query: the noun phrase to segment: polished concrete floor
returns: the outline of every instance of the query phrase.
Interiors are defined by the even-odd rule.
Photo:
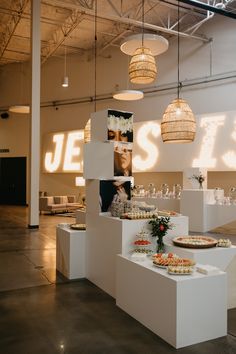
[[[44,215],[40,217],[40,230],[27,230],[27,208],[0,206],[0,354],[93,354],[155,354],[164,354],[177,352],[181,354],[231,354],[236,353],[236,309],[230,310],[228,314],[228,336],[189,347],[177,351],[125,313],[116,307],[114,299],[86,280],[74,282],[68,282],[56,275],[55,266],[55,225],[60,222],[73,222],[75,219]]]

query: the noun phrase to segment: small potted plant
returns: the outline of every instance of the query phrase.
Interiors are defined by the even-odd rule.
[[[157,218],[150,220],[149,223],[151,225],[152,229],[151,234],[153,237],[157,237],[157,253],[162,253],[166,250],[164,250],[164,246],[163,237],[167,234],[167,230],[172,229],[172,225],[170,222],[170,217],[162,217],[158,218],[157,216]]]

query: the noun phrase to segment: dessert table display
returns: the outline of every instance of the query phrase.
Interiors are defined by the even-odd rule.
[[[147,327],[174,347],[179,348],[227,335],[227,274],[221,271],[213,275],[204,275],[194,270],[191,274],[178,275],[174,274],[169,274],[166,269],[158,268],[153,265],[151,260],[147,258],[142,262],[135,262],[124,256],[118,254],[117,261],[116,304],[123,310]]]
[[[121,175],[121,180],[117,178],[115,163],[117,151],[123,154],[122,141],[110,141],[108,125],[109,110],[93,113],[91,120],[91,141],[84,145],[84,174],[86,181],[86,278],[116,299],[117,305],[176,348],[227,335],[227,275],[221,270],[216,269],[214,274],[204,268],[204,263],[198,267],[208,274],[196,272],[194,257],[183,256],[178,252],[167,251],[167,256],[157,256],[154,251],[156,244],[155,237],[151,237],[151,231],[148,227],[151,219],[153,210],[147,209],[139,211],[126,210],[115,203],[125,196],[122,203],[127,205],[128,194],[120,180],[130,183],[129,179],[130,173]],[[169,216],[172,227],[164,238],[171,239],[182,235],[187,236],[189,232],[187,216],[176,213],[162,216]],[[118,115],[123,116],[128,112],[122,112],[112,111],[112,119]],[[231,248],[224,248],[217,247],[220,255]],[[179,250],[192,251],[192,249],[186,249],[174,246],[171,240],[171,247],[175,247]],[[109,206],[113,203],[113,217],[109,211]],[[131,150],[130,145],[131,141],[127,141],[127,150]],[[211,252],[212,248],[196,250]],[[157,209],[174,209],[169,207],[161,207]],[[221,263],[226,263],[227,254],[224,259]],[[122,120],[129,122],[130,117]],[[115,188],[114,195],[109,195]],[[154,252],[154,259],[149,255]],[[70,232],[84,232],[74,231],[70,229]],[[125,210],[120,214],[121,209]]]

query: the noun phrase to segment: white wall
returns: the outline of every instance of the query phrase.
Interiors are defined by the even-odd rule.
[[[51,58],[42,66],[41,94],[41,101],[43,102],[94,96],[94,60],[87,61],[85,57],[74,56],[68,56],[67,64],[70,87],[66,89],[61,87],[61,79],[63,75],[63,58]],[[213,55],[212,69],[214,74],[236,70],[236,47],[235,34],[236,24],[235,20],[225,18],[221,16],[216,16],[202,27],[200,31],[209,37],[213,37],[212,49]],[[235,80],[221,81],[211,84],[196,86],[183,90],[182,95],[189,103],[196,115],[235,110],[235,95],[236,89]],[[70,130],[83,128],[90,115],[94,110],[94,103],[86,103],[64,106],[41,108],[41,134],[55,131]],[[127,88],[127,78],[128,62],[127,57],[118,48],[114,47],[109,49],[97,60],[97,95],[113,92],[117,83],[122,88]],[[167,105],[176,95],[175,91],[168,91],[145,96],[144,100],[133,102],[121,102],[113,100],[99,101],[97,105],[97,110],[109,108],[134,111],[135,123],[139,121],[160,119]],[[180,43],[181,57],[180,80],[199,78],[210,74],[210,44],[203,44],[199,41],[181,38]],[[2,66],[0,70],[0,108],[17,102],[19,95],[19,86],[21,90],[22,102],[26,102],[29,95],[29,80],[27,74],[29,70],[28,63],[23,66],[24,80],[19,80],[18,72],[22,70],[22,66],[15,65]],[[28,156],[28,118],[12,114],[7,122],[0,119],[0,144],[6,140],[9,147],[15,145],[15,156]],[[177,58],[176,39],[171,39],[169,50],[157,58],[158,68],[158,79],[155,85],[176,82],[177,76]],[[65,175],[51,175],[41,174],[41,184],[40,189],[45,190],[51,194],[67,193],[73,189],[74,179],[71,174]],[[19,138],[24,143],[19,143]],[[131,87],[140,88],[136,85]]]

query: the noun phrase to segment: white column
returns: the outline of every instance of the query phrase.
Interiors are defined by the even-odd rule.
[[[31,105],[30,110],[31,114],[30,135],[30,153],[29,151],[30,161],[29,165],[30,171],[30,178],[29,185],[30,183],[29,208],[29,213],[28,228],[37,228],[39,225],[39,184],[40,162],[40,0],[31,0]]]

